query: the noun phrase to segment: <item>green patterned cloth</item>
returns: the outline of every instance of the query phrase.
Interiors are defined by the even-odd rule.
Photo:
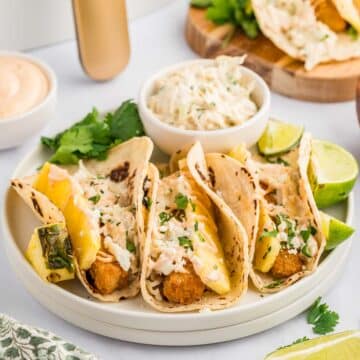
[[[98,358],[86,352],[74,345],[66,341],[47,331],[31,327],[20,323],[6,315],[0,314],[0,360],[14,359],[19,360],[94,360]]]

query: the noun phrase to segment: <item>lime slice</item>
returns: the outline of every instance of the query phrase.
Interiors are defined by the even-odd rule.
[[[336,203],[346,198],[355,184],[358,173],[358,165],[355,159],[351,154],[341,147],[326,141],[314,140],[312,147],[312,154],[309,169],[309,178],[316,203],[319,208],[327,207]]]
[[[351,359],[360,359],[360,331],[347,331],[341,333],[323,336],[280,349],[268,355],[264,360],[319,360],[324,359],[328,360]]]
[[[282,122],[274,119],[270,119],[264,132],[258,142],[258,149],[260,153],[266,156],[272,156],[281,154],[286,152],[290,150],[297,145],[304,131],[304,127]]]
[[[326,250],[330,250],[334,248],[350,237],[354,233],[355,229],[343,222],[325,213],[320,211],[321,223],[322,228],[326,239]]]

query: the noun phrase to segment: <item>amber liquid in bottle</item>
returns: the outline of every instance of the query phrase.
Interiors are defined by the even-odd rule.
[[[73,0],[73,8],[80,60],[83,68],[89,77],[95,80],[102,81],[111,79],[121,72],[126,66],[128,62],[130,54],[130,48],[128,30],[128,26],[125,0]]]

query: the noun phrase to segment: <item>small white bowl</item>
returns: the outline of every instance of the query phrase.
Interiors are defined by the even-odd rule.
[[[57,80],[54,71],[47,65],[33,56],[17,52],[7,51],[0,51],[0,56],[12,56],[28,60],[41,68],[47,76],[49,83],[49,91],[47,95],[41,103],[27,111],[23,113],[10,117],[4,119],[0,119],[0,149],[4,149],[14,147],[20,145],[31,136],[39,132],[44,126],[50,120],[55,116],[55,112],[57,96]]]
[[[268,87],[264,80],[254,72],[243,66],[242,67],[243,74],[256,84],[252,96],[259,108],[257,113],[243,124],[223,129],[213,130],[187,130],[178,128],[167,124],[161,121],[147,106],[147,99],[152,92],[156,80],[164,77],[169,73],[194,64],[202,64],[205,66],[212,65],[214,60],[206,59],[199,59],[184,62],[168,67],[160,71],[148,79],[141,88],[138,102],[140,115],[147,135],[151,137],[157,146],[164,152],[170,155],[188,144],[190,144],[197,140],[201,142],[206,152],[227,152],[232,148],[240,143],[244,143],[250,146],[254,145],[259,139],[265,128],[269,117],[270,107],[270,92]]]

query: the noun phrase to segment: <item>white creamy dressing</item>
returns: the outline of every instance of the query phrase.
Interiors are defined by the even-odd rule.
[[[127,272],[131,267],[136,270],[136,261],[135,256],[131,252],[127,250],[127,243],[130,242],[136,245],[136,223],[134,211],[124,199],[128,199],[128,194],[122,194],[118,192],[118,186],[116,192],[114,192],[114,185],[108,177],[97,176],[89,171],[80,160],[78,171],[74,175],[74,179],[79,183],[90,210],[89,216],[95,219],[99,224],[99,229],[102,240],[102,247],[112,254],[122,268]]]
[[[310,0],[256,0],[255,3],[262,14],[260,21],[262,27],[265,34],[269,35],[276,44],[295,58],[300,58],[304,60],[306,69],[310,70],[318,64],[322,62],[326,62],[330,60],[343,60],[360,56],[360,36],[356,41],[345,33],[335,33],[325,24],[317,20],[313,5]]]
[[[186,259],[190,260],[197,274],[204,265],[202,260],[191,248],[182,246],[178,239],[185,236],[192,241],[193,246],[198,249],[201,248],[217,254],[218,250],[212,242],[204,240],[202,242],[193,240],[204,230],[204,225],[202,222],[202,217],[199,213],[195,214],[190,201],[196,202],[196,194],[192,191],[191,186],[186,177],[178,173],[163,179],[158,191],[157,202],[156,220],[157,224],[154,228],[154,241],[152,242],[151,257],[149,268],[149,273],[153,271],[166,276],[173,272],[185,272]],[[178,209],[174,199],[178,193],[185,195],[189,200],[184,217],[179,220],[175,217],[171,217],[168,221],[162,223],[160,217],[160,213],[166,213],[170,215],[171,211]],[[215,269],[207,275],[209,281],[218,281],[222,275],[218,270]]]
[[[0,55],[0,120],[27,112],[41,103],[49,93],[50,88],[48,78],[44,70],[34,63],[27,59],[10,55]]]
[[[295,254],[300,253],[304,260],[315,257],[318,252],[318,244],[314,236],[315,234],[308,233],[312,227],[315,227],[312,221],[312,217],[307,203],[303,198],[300,191],[301,181],[297,163],[298,152],[295,150],[286,155],[286,160],[290,166],[279,165],[281,164],[258,163],[257,166],[261,183],[266,184],[267,188],[263,192],[267,200],[266,207],[268,213],[277,225],[276,226],[278,233],[276,237],[279,241],[284,249],[287,249],[290,254]],[[304,240],[304,236],[309,238]]]
[[[212,65],[193,64],[172,72],[156,81],[152,92],[147,101],[148,108],[162,121],[168,124],[182,129],[193,130],[210,130],[226,128],[242,124],[252,117],[258,111],[256,103],[252,100],[252,93],[254,89],[254,83],[250,81],[244,76],[240,65],[243,63],[244,57],[234,57],[220,56],[214,60]]]

